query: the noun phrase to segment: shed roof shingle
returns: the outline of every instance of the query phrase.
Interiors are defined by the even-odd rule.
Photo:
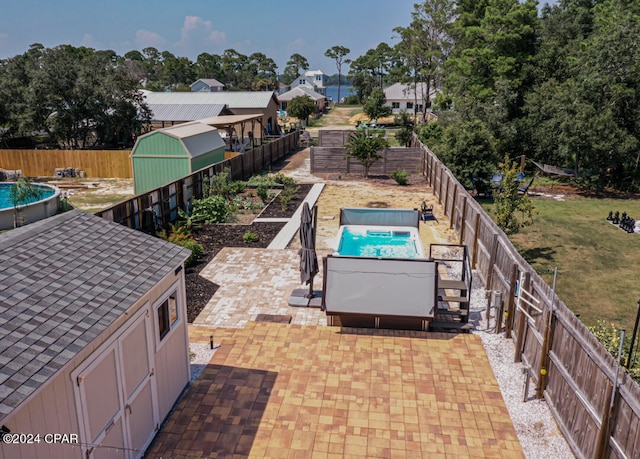
[[[71,211],[0,235],[0,421],[48,380],[143,296],[147,291],[184,261],[189,254],[188,250],[146,234],[80,211]]]

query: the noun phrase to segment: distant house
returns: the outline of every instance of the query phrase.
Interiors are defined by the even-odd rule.
[[[184,271],[183,264],[191,252],[173,244],[79,210],[73,210],[0,235],[0,399],[0,425],[5,432],[32,434],[31,440],[13,444],[0,441],[0,458],[20,458],[81,459],[103,457],[140,458],[190,379]],[[65,434],[52,444],[53,434]]]
[[[154,131],[138,138],[130,155],[132,162],[135,194],[140,194],[162,186],[210,165],[223,161],[225,157],[225,143],[217,129],[196,121]]]
[[[326,97],[322,94],[320,94],[305,86],[298,86],[285,93],[277,96],[280,105],[280,109],[286,111],[288,104],[296,97],[308,96],[313,100],[316,106],[316,115],[317,115],[323,112],[327,102]]]
[[[210,106],[211,110],[218,109],[222,111],[217,115],[198,116],[186,121],[194,121],[200,119],[229,114],[234,115],[247,115],[262,114],[261,123],[265,132],[270,135],[280,135],[277,123],[278,99],[273,91],[206,92],[154,92],[144,91],[145,101],[152,111],[161,109],[158,105],[189,106]],[[254,137],[260,137],[256,132]],[[225,106],[224,110],[218,106]]]
[[[326,95],[327,77],[325,73],[320,70],[315,70],[311,71],[307,71],[301,75],[295,80],[290,85],[291,89],[298,87],[306,87],[310,89],[319,94]]]
[[[423,109],[424,97],[426,90],[426,84],[422,83],[418,83],[416,92],[416,85],[410,84],[396,83],[384,89],[386,101],[386,105],[392,107],[392,114],[397,114],[403,111],[409,113],[421,113]],[[435,96],[436,91],[432,87],[431,92],[431,99]]]
[[[215,79],[200,79],[190,85],[192,92],[222,92],[224,89],[224,84]]]

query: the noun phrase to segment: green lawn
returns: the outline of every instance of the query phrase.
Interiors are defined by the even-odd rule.
[[[538,273],[552,286],[554,267],[558,267],[557,293],[569,308],[579,315],[584,324],[590,325],[601,319],[631,331],[633,327],[640,293],[640,234],[629,234],[605,220],[609,211],[625,211],[632,217],[640,219],[640,200],[584,198],[568,198],[564,202],[551,199],[533,197],[538,214],[534,217],[535,223],[510,238],[513,244]],[[492,204],[483,202],[483,206],[491,213]]]

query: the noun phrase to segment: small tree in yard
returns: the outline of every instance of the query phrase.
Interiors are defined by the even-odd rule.
[[[12,202],[14,209],[14,227],[19,227],[18,211],[18,207],[27,204],[31,202],[36,201],[42,197],[42,190],[30,180],[28,178],[20,177],[16,181],[9,189],[8,198]]]
[[[404,111],[397,115],[396,115],[394,120],[396,124],[400,126],[400,128],[396,134],[396,140],[403,146],[408,147],[411,143],[413,137],[413,133],[414,125],[412,117]]]
[[[363,106],[364,113],[368,116],[370,120],[376,120],[380,118],[385,116],[389,116],[392,112],[391,107],[385,105],[386,99],[384,92],[381,89],[377,88],[372,91],[372,92],[368,98]]]
[[[287,106],[287,112],[289,116],[292,116],[301,120],[306,124],[307,121],[310,115],[314,113],[316,109],[314,101],[308,96],[294,97]]]
[[[507,234],[515,234],[523,227],[533,224],[533,216],[535,212],[535,208],[528,194],[521,195],[519,194],[517,177],[519,173],[517,164],[509,160],[508,156],[505,156],[504,160],[499,166],[503,177],[501,183],[496,186],[496,191],[494,195],[496,222],[499,227]],[[520,213],[521,217],[516,214]]]
[[[346,152],[345,157],[352,157],[361,163],[364,169],[364,177],[368,178],[369,168],[382,157],[377,152],[389,147],[388,141],[381,134],[370,134],[366,131],[357,131],[351,134],[348,143],[344,145]]]

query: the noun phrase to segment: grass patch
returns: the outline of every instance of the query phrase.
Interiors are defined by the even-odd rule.
[[[640,234],[629,234],[605,220],[609,211],[627,212],[631,217],[640,219],[640,200],[604,199],[576,197],[561,201],[533,197],[538,214],[534,216],[534,224],[510,237],[515,247],[548,284],[552,285],[554,268],[558,266],[557,293],[567,306],[587,325],[595,325],[598,320],[603,320],[632,331],[640,292],[637,274],[640,270]],[[492,217],[493,204],[487,199],[480,203]]]

